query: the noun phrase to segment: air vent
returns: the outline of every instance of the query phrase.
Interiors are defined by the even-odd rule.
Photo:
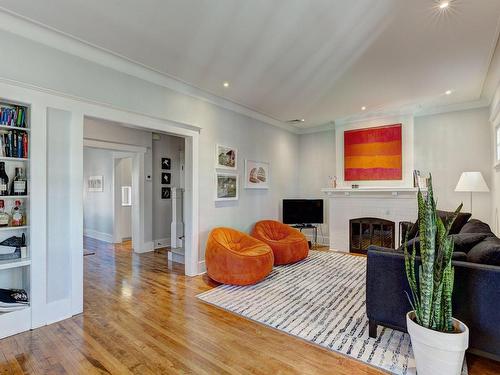
[[[294,119],[286,121],[287,123],[294,124],[299,124],[305,122],[305,120],[303,119]]]

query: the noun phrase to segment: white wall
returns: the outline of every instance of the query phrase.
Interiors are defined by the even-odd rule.
[[[171,231],[170,227],[172,219],[172,199],[161,199],[161,187],[180,187],[180,151],[184,150],[184,146],[185,140],[182,138],[164,134],[160,134],[160,140],[154,140],[152,153],[153,157],[153,235],[156,246],[159,240],[164,247],[163,240],[167,240],[168,244],[170,240]],[[161,170],[161,159],[167,157],[171,159],[171,170]],[[161,185],[162,172],[166,172],[171,174],[171,185]]]
[[[113,219],[114,211],[113,200],[114,196],[113,191],[113,175],[114,171],[113,164],[113,152],[99,149],[84,148],[83,162],[84,178],[84,207],[83,205],[84,216],[83,221],[85,234],[111,243],[113,239]],[[86,185],[90,176],[103,176],[103,192],[89,192]]]
[[[295,196],[298,192],[298,136],[283,130],[210,103],[134,77],[7,32],[1,32],[0,41],[4,49],[11,52],[0,60],[0,76],[12,80],[22,82],[91,101],[160,118],[201,127],[199,150],[199,237],[200,259],[204,258],[204,248],[209,231],[216,226],[229,226],[248,231],[256,220],[267,218],[280,218],[280,200],[284,197]],[[269,190],[244,190],[241,186],[239,201],[214,204],[214,151],[216,142],[239,148],[239,173],[242,177],[245,158],[270,162],[271,174],[271,185]],[[152,239],[152,225],[144,225],[149,232],[145,232],[145,240]],[[110,140],[117,142],[121,137],[121,133],[109,133]],[[96,127],[94,134],[101,135],[108,129]],[[145,212],[152,212],[152,207],[145,207]]]
[[[431,172],[433,176],[435,193],[438,200],[438,207],[447,210],[455,209],[463,200],[465,211],[469,211],[469,197],[467,193],[455,193],[454,189],[462,171],[470,170],[478,170],[482,172],[488,184],[492,185],[492,155],[491,126],[488,120],[488,108],[483,108],[424,116],[414,118],[414,167],[425,174]],[[300,135],[299,146],[300,164],[299,191],[300,195],[306,197],[322,197],[320,189],[328,186],[328,176],[342,174],[336,169],[335,151],[334,130],[324,132]],[[493,214],[491,206],[492,194],[488,193],[479,193],[474,195],[474,216],[494,226]],[[495,191],[496,207],[500,207],[500,193]],[[500,172],[494,172],[497,182],[496,186],[500,186]],[[327,233],[328,224],[323,225],[323,232]]]
[[[500,224],[499,220],[500,216],[500,160],[497,160],[496,149],[496,145],[497,141],[496,136],[496,130],[500,125],[500,87],[498,87],[495,93],[490,109],[490,116],[491,128],[490,132],[491,136],[491,143],[490,166],[492,166],[492,175],[490,189],[491,189],[492,215],[491,224],[492,228],[498,236],[500,233]]]
[[[491,185],[491,134],[488,108],[481,108],[419,117],[415,118],[415,168],[425,174],[432,173],[435,193],[439,208],[447,210],[454,210],[462,201],[464,205],[463,212],[470,212],[470,204],[469,193],[462,193],[454,192],[455,187],[463,171],[481,171],[488,185]],[[473,197],[473,216],[490,224],[492,215],[491,206],[491,193],[475,193]]]
[[[334,129],[328,131],[301,135],[299,141],[299,188],[298,197],[324,199],[324,214],[325,224],[321,226],[321,230],[319,236],[318,241],[328,245],[328,218],[329,210],[328,205],[329,201],[320,190],[328,185],[330,176],[336,175],[335,131]]]
[[[86,117],[84,123],[84,138],[86,139],[117,143],[125,145],[139,146],[148,149],[144,155],[144,174],[152,177],[152,132],[126,127],[112,122]],[[148,246],[151,250],[153,246],[153,232],[152,228],[153,218],[152,196],[153,192],[153,184],[151,180],[144,181],[144,210],[145,214],[144,233],[144,243],[152,243]]]

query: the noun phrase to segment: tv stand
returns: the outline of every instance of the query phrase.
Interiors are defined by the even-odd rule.
[[[317,245],[318,244],[317,240],[318,236],[318,225],[310,224],[295,224],[291,226],[294,228],[299,229],[300,232],[305,229],[313,229],[314,236],[313,237],[313,247]]]

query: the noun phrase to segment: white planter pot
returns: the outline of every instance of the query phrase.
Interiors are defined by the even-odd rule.
[[[468,347],[469,331],[467,326],[459,320],[453,319],[454,325],[459,333],[447,333],[435,331],[418,325],[413,319],[415,316],[414,310],[407,314],[407,329],[410,336],[416,363],[417,375],[433,375],[437,374],[444,375],[460,375],[461,373],[465,351]]]

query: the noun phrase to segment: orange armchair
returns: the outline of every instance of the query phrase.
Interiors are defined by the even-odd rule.
[[[210,278],[220,283],[238,285],[247,285],[254,284],[262,280],[272,271],[273,265],[273,253],[270,247],[264,243],[242,232],[228,228],[215,228],[209,235],[206,248],[205,259],[208,274]]]
[[[274,265],[280,265],[294,263],[307,257],[309,250],[308,242],[303,234],[297,230],[289,226],[273,220],[264,220],[256,223],[252,232],[252,236],[267,244],[272,248],[274,256]]]

